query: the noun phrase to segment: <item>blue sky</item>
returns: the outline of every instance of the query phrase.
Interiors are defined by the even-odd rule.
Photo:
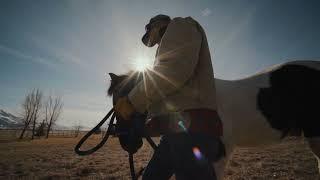
[[[2,0],[0,4],[0,108],[17,114],[20,110],[19,106],[27,92],[34,88],[40,88],[47,95],[51,94],[62,96],[64,101],[64,110],[59,123],[71,126],[79,123],[85,126],[94,126],[111,107],[111,99],[106,96],[106,90],[109,84],[108,72],[123,73],[131,69],[130,60],[140,54],[144,54],[152,60],[155,49],[144,47],[141,42],[141,37],[144,32],[144,26],[151,17],[160,13],[169,15],[173,17],[183,17],[190,16],[197,20],[205,29],[210,47],[214,70],[216,78],[229,79],[236,79],[245,77],[269,66],[291,60],[320,59],[320,22],[320,3],[315,0],[258,0],[217,0],[199,1],[179,0],[175,1],[167,0],[125,0],[68,0],[60,1],[42,0],[34,1]]]

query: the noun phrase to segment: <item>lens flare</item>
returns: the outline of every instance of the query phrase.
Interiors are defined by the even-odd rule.
[[[178,124],[182,130],[183,129],[186,133],[187,131],[187,130],[185,126],[184,125],[183,121],[179,121]]]
[[[193,153],[197,160],[201,160],[203,157],[201,152],[199,148],[197,147],[193,147],[192,149]]]

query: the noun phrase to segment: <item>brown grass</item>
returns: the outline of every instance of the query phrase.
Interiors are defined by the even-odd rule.
[[[121,148],[116,138],[110,138],[107,144],[97,152],[89,156],[80,157],[73,152],[73,148],[79,139],[71,138],[52,138],[47,140],[43,139],[31,141],[15,142],[6,142],[0,143],[0,179],[16,178],[39,179],[54,179],[58,178],[65,179],[85,179],[89,178],[96,179],[130,179],[128,160],[128,156]],[[235,152],[226,171],[226,179],[230,180],[251,179],[301,179],[314,180],[319,179],[316,167],[316,162],[307,146],[303,141],[297,140],[288,140],[280,144],[271,146],[255,148],[238,148]],[[146,142],[143,147],[135,156],[135,166],[137,170],[146,165],[152,154],[152,150]],[[99,140],[98,136],[88,142],[88,146],[95,144]]]
[[[315,158],[306,143],[301,139],[286,139],[283,143],[277,144],[269,146],[250,148],[237,148],[233,154],[232,158],[226,171],[226,179],[231,180],[244,180],[248,179],[257,180],[259,179],[266,180],[272,179],[277,180],[320,180],[320,177],[318,173],[317,163]]]

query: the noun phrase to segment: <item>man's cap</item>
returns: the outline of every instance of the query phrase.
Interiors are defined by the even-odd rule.
[[[169,16],[161,14],[157,15],[150,19],[149,24],[150,24],[157,21],[170,21],[171,19]]]

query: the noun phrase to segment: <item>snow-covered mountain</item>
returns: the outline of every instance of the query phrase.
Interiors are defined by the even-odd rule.
[[[7,112],[1,109],[0,110],[0,127],[1,129],[6,128],[14,128],[21,127],[23,124],[21,118],[15,116],[10,113]]]
[[[1,109],[0,110],[0,129],[15,128],[20,128],[24,126],[22,119],[16,116]],[[58,130],[68,130],[73,129],[72,127],[68,127],[63,125],[58,124],[54,124],[52,127],[53,129]],[[39,124],[39,122],[37,122],[37,127]],[[31,125],[30,126],[31,128]]]

